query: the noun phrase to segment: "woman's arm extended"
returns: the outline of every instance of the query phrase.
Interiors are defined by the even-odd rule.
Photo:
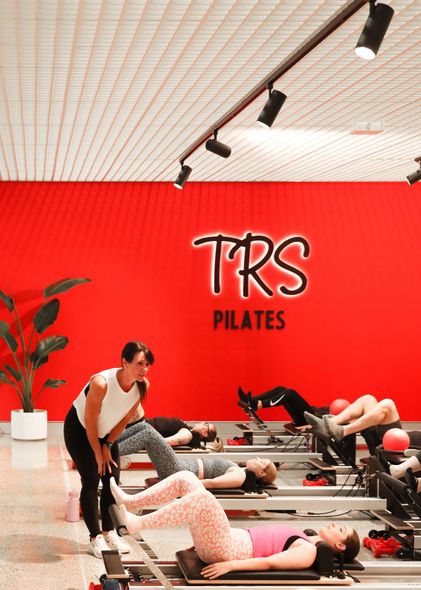
[[[109,433],[107,438],[110,442],[114,443],[120,435],[124,430],[132,417],[138,413],[140,404],[139,402],[136,402],[129,411],[115,427]]]
[[[305,540],[283,552],[264,558],[253,558],[241,560],[234,560],[212,564],[205,567],[201,573],[206,578],[213,579],[231,571],[248,570],[269,570],[273,569],[288,570],[305,569],[310,567],[314,562],[317,551],[315,545]]]
[[[212,479],[203,479],[202,482],[205,488],[209,489],[228,488],[239,488],[244,482],[246,478],[246,474],[244,469],[240,468],[229,469],[225,474]]]

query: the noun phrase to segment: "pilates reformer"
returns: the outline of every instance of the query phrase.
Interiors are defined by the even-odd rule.
[[[367,472],[367,465],[357,465],[356,460],[356,435],[351,435],[339,443],[333,437],[313,430],[314,449],[322,454],[322,460],[318,458],[310,460],[310,463],[319,470],[317,476],[327,477],[333,485],[338,485],[346,483],[353,484],[364,485]]]
[[[408,558],[412,560],[421,560],[421,497],[414,488],[412,470],[408,469],[405,482],[395,478],[383,471],[377,471],[376,476],[378,487],[378,494],[387,500],[387,510],[373,511],[372,514],[386,525],[386,529],[382,536],[392,536],[401,543],[402,548],[397,551],[397,558]],[[373,530],[368,534],[373,539],[381,536],[382,532]]]
[[[263,590],[269,586],[274,590],[278,588],[282,590],[287,587],[297,590],[302,586],[315,589],[321,586],[346,586],[358,582],[359,590],[414,588],[420,589],[421,563],[395,560],[385,561],[360,561],[354,560],[350,563],[344,563],[324,541],[318,546],[317,559],[311,568],[304,570],[283,571],[231,572],[211,581],[206,579],[200,574],[204,565],[194,550],[177,551],[175,561],[164,561],[157,559],[154,553],[142,539],[138,540],[128,534],[121,521],[118,508],[113,506],[110,510],[118,534],[125,537],[136,559],[125,558],[123,562],[117,551],[104,551],[103,556],[106,573],[100,578],[106,589],[105,581],[117,581],[117,590],[128,590],[145,587],[149,590],[175,590],[191,590],[192,586],[200,586],[201,590],[210,590],[217,586],[221,590],[232,590],[233,586],[246,586],[254,590]]]
[[[367,497],[363,479],[350,472],[352,467],[346,467],[336,466],[336,470],[344,469],[344,474],[338,474],[334,471],[334,476],[338,481],[342,476],[343,480],[340,485],[306,487],[302,485],[296,486],[276,486],[272,484],[258,484],[254,474],[246,470],[246,480],[241,488],[227,489],[214,488],[209,490],[217,497],[222,506],[226,510],[265,511],[286,511],[290,512],[301,511],[312,512],[317,505],[317,512],[341,510],[354,511],[377,510],[387,507],[384,499],[373,497]],[[144,487],[122,485],[126,493],[134,494],[142,491]],[[147,478],[145,482],[147,486],[152,485],[158,478]],[[319,468],[323,466],[321,462],[314,464]],[[332,466],[326,466],[332,471]]]
[[[312,459],[321,458],[321,453],[315,452],[302,452],[298,451],[292,452],[283,452],[280,448],[271,446],[255,448],[257,447],[236,447],[230,447],[224,456],[235,462],[239,462],[246,461],[247,459],[256,457],[256,452],[260,458],[269,459],[275,463],[307,463]],[[182,450],[175,447],[175,452],[193,458],[201,458],[209,456],[221,456],[220,454],[206,449]],[[150,459],[146,451],[140,451],[128,456],[132,465],[150,463]]]
[[[287,512],[292,513],[301,511],[306,512],[320,512],[341,510],[350,511],[365,511],[384,510],[387,505],[386,500],[380,498],[352,495],[351,489],[344,486],[334,487],[325,486],[310,488],[302,486],[287,486],[277,487],[270,484],[265,486],[229,489],[210,489],[209,491],[215,495],[224,510],[247,511],[259,512],[264,511]],[[126,493],[133,494],[143,491],[146,486],[127,486],[123,485],[122,488]],[[157,478],[147,478],[145,482],[147,487],[158,481]],[[145,509],[154,510],[155,506],[145,506]]]
[[[250,414],[259,431],[270,435],[265,444],[250,444],[238,446],[224,445],[224,451],[231,461],[243,461],[255,457],[257,453],[260,458],[269,459],[275,463],[305,463],[312,459],[321,458],[321,454],[316,451],[311,451],[309,443],[310,435],[297,430],[291,424],[285,425],[286,429],[279,431],[272,431],[257,414],[254,410],[250,409]],[[176,453],[185,454],[191,458],[201,458],[205,456],[220,455],[209,449],[204,445],[195,445],[194,448],[183,446],[172,448]],[[127,456],[131,463],[131,467],[150,462],[146,451],[141,450]],[[249,426],[236,424],[245,429],[250,433],[251,431]],[[241,430],[245,439],[245,431]],[[248,441],[253,442],[252,438]]]
[[[102,584],[107,580],[118,580],[123,590],[128,590],[132,588],[155,587],[170,589],[175,587],[179,588],[184,585],[206,587],[215,587],[249,586],[256,589],[261,588],[278,586],[282,588],[293,585],[304,585],[309,586],[330,585],[341,586],[353,584],[354,579],[347,571],[362,571],[363,566],[355,561],[351,564],[344,564],[337,558],[329,545],[323,541],[318,542],[316,560],[311,568],[296,570],[245,571],[231,572],[211,581],[201,576],[201,571],[205,565],[193,549],[176,552],[176,561],[160,561],[150,557],[134,537],[129,535],[120,517],[120,512],[114,504],[110,509],[114,525],[119,535],[123,536],[139,560],[121,560],[117,551],[103,551],[103,557],[106,573],[101,579]]]

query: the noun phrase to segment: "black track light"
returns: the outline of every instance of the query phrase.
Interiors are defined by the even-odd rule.
[[[231,148],[227,145],[217,141],[218,130],[214,130],[214,139],[207,139],[205,146],[207,150],[212,152],[221,157],[226,158],[230,156],[231,152]]]
[[[174,181],[174,186],[179,189],[182,189],[189,176],[193,169],[183,163],[185,162],[181,162],[181,169],[177,178],[175,182]]]
[[[269,97],[264,107],[259,116],[257,121],[261,124],[269,128],[271,127],[284,103],[287,97],[286,95],[281,92],[277,90],[273,90],[273,85],[272,83],[268,85],[269,91]]]
[[[417,157],[416,159],[415,157],[415,162],[419,163],[419,167],[420,166],[418,170],[410,174],[406,177],[409,185],[412,185],[421,180],[421,157]]]
[[[370,12],[359,39],[355,48],[355,53],[361,58],[367,60],[371,60],[375,58],[394,14],[393,8],[388,5],[379,3],[377,5],[374,0],[370,0]]]

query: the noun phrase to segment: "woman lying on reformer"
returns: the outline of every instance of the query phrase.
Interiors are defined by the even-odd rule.
[[[145,418],[143,408],[139,405],[138,411],[133,416],[118,440],[118,442],[131,438],[130,444],[135,450],[131,452],[136,452],[137,434],[143,421],[145,421],[155,428],[166,440],[172,446],[189,446],[192,448],[196,448],[200,447],[201,443],[210,443],[208,447],[219,452],[224,449],[214,441],[219,441],[216,428],[213,423],[202,421],[189,425],[178,417],[173,417],[159,416],[152,418]]]
[[[247,529],[231,528],[225,512],[215,497],[205,489],[201,482],[190,472],[183,471],[175,474],[136,495],[136,501],[118,487],[114,479],[111,479],[111,490],[120,508],[122,519],[129,533],[133,534],[143,529],[171,527],[183,524],[188,525],[196,551],[201,560],[208,564],[201,572],[204,577],[213,579],[233,570],[302,569],[311,567],[316,558],[316,543],[321,540],[326,541],[336,553],[343,552],[345,561],[351,561],[358,554],[360,546],[358,535],[353,528],[332,523],[322,527],[316,536],[308,536],[298,529],[282,524],[255,527]],[[137,516],[127,511],[145,505],[164,505],[159,509],[149,514]]]
[[[239,488],[245,484],[248,474],[253,473],[258,482],[269,484],[276,480],[276,467],[270,460],[257,458],[248,460],[244,469],[233,462],[220,456],[211,457],[195,458],[184,455],[177,455],[173,449],[161,435],[151,426],[146,421],[138,424],[136,439],[136,451],[140,449],[146,450],[159,478],[163,479],[177,472],[186,470],[191,472],[201,480],[206,488]],[[120,455],[128,455],[135,452],[131,446],[131,437],[120,441],[118,446]]]

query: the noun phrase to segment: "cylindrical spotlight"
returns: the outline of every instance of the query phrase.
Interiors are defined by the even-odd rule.
[[[281,92],[277,90],[270,90],[269,97],[264,107],[259,116],[257,121],[261,124],[265,126],[270,128],[275,120],[280,110],[286,99],[286,95]]]
[[[221,157],[226,158],[230,156],[231,152],[231,148],[227,145],[220,142],[215,138],[207,140],[205,146],[207,150],[213,152]]]
[[[359,39],[355,48],[355,53],[361,58],[367,60],[371,60],[375,58],[394,14],[393,8],[385,4],[375,4],[372,2],[370,6],[370,13],[364,27]]]
[[[410,174],[406,177],[409,185],[412,185],[421,180],[421,168],[416,171]]]
[[[180,172],[175,182],[174,181],[174,186],[179,189],[182,189],[189,176],[193,169],[186,165],[182,164]]]

